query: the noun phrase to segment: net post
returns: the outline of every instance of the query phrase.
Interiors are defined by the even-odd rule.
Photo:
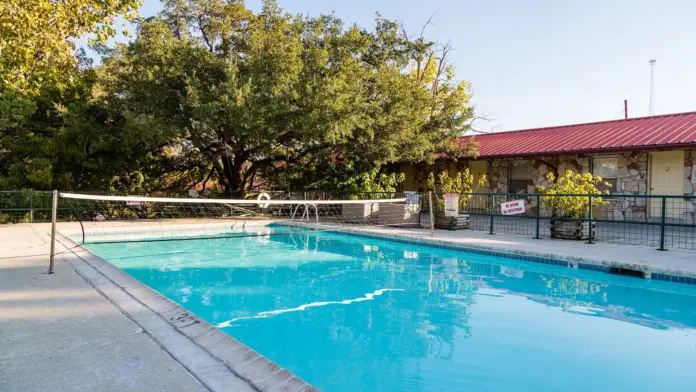
[[[54,274],[55,256],[56,227],[57,214],[58,196],[58,190],[53,190],[52,210],[52,214],[51,223],[52,223],[51,230],[50,258],[50,262],[47,274]]]
[[[33,191],[31,188],[29,191],[29,200],[30,218],[30,223],[33,223],[34,219],[33,218],[34,214],[33,205]]]
[[[593,229],[593,201],[592,194],[589,194],[589,210],[588,215],[589,219],[588,226],[588,239],[587,243],[589,244],[593,244],[593,238],[594,234]]]
[[[534,238],[536,239],[540,239],[540,211],[541,207],[540,200],[540,196],[538,193],[536,196],[536,234]]]
[[[431,237],[434,237],[434,216],[432,198],[432,191],[429,191],[428,194],[429,207],[430,223],[431,233]]]
[[[495,199],[495,194],[491,193],[490,195],[489,193],[489,205],[490,225],[489,235],[494,235],[494,221],[495,205],[494,207]]]

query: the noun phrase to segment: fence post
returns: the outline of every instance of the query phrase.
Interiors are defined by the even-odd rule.
[[[536,234],[535,239],[540,239],[540,211],[541,207],[540,200],[540,195],[536,194]]]
[[[52,211],[52,221],[51,233],[50,256],[50,262],[49,267],[48,274],[54,274],[54,259],[55,255],[56,225],[57,212],[58,198],[58,194],[57,190],[53,190]]]
[[[592,194],[589,194],[589,218],[588,227],[588,239],[587,243],[589,244],[593,244],[593,234],[594,236],[593,229],[593,203]]]
[[[489,234],[493,235],[494,233],[494,214],[495,210],[494,203],[494,194],[490,194],[489,197],[489,204],[490,224],[490,229]]]
[[[434,237],[434,216],[432,198],[432,191],[428,192],[429,205],[430,223],[431,233],[431,237]]]
[[[665,234],[666,212],[666,197],[662,196],[661,209],[661,214],[660,237],[660,247],[656,250],[662,251],[666,251],[664,244],[665,242]]]
[[[31,188],[29,191],[29,200],[30,218],[30,223],[33,223],[33,191]]]

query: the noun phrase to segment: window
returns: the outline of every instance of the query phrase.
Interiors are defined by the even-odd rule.
[[[608,183],[612,186],[608,188],[602,185],[597,187],[601,190],[607,190],[611,193],[619,193],[618,184],[618,157],[599,157],[593,159],[593,166],[592,171],[593,175],[602,177],[603,181]]]
[[[511,161],[510,172],[510,176],[508,192],[512,194],[527,193],[527,187],[529,183],[529,166],[530,166],[528,161]]]
[[[435,183],[436,185],[440,185],[440,174],[444,172],[450,173],[449,172],[449,166],[447,161],[441,160],[435,162],[434,175]]]

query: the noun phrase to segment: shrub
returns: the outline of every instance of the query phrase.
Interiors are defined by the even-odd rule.
[[[554,215],[565,218],[582,218],[586,216],[589,211],[590,205],[590,198],[587,196],[553,196],[554,195],[604,195],[609,194],[608,190],[601,191],[597,186],[601,186],[608,188],[612,186],[603,180],[600,176],[594,176],[588,173],[582,175],[569,170],[564,175],[557,178],[553,173],[549,173],[546,178],[552,183],[548,188],[541,186],[538,188],[538,192],[553,197],[545,197],[541,198],[543,207],[551,209]],[[606,206],[609,202],[601,197],[597,196],[593,196],[592,201],[593,207]]]
[[[387,174],[380,172],[379,167],[368,172],[363,173],[356,177],[351,179],[342,187],[342,191],[348,193],[350,199],[371,198],[386,198],[393,197],[401,183],[405,181],[405,173],[395,173]],[[376,193],[378,195],[372,195]]]
[[[487,179],[484,174],[476,183],[473,175],[468,168],[463,171],[458,172],[455,176],[450,176],[448,171],[441,172],[438,176],[439,184],[439,188],[436,186],[434,173],[430,173],[427,184],[427,190],[436,191],[443,193],[455,193],[459,194],[459,204],[460,210],[465,208],[468,202],[471,197],[471,193],[477,191],[479,187],[485,185]],[[437,202],[441,210],[444,209],[444,199],[436,196]]]

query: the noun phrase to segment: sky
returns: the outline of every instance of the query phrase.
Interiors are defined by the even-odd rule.
[[[348,24],[356,23],[364,28],[373,28],[376,11],[386,18],[403,22],[410,34],[417,34],[432,15],[432,24],[426,29],[425,36],[431,40],[451,43],[453,50],[451,60],[457,68],[457,79],[471,81],[476,115],[488,118],[474,122],[474,129],[485,132],[493,132],[618,119],[623,118],[623,100],[627,98],[629,118],[649,115],[650,75],[650,58],[658,60],[655,67],[654,114],[663,114],[696,111],[696,5],[696,1],[688,0],[427,0],[277,0],[286,12],[316,15],[333,12]],[[161,8],[160,0],[145,0],[140,12],[144,16],[155,15]],[[260,9],[261,0],[246,0],[247,6],[256,12]]]

